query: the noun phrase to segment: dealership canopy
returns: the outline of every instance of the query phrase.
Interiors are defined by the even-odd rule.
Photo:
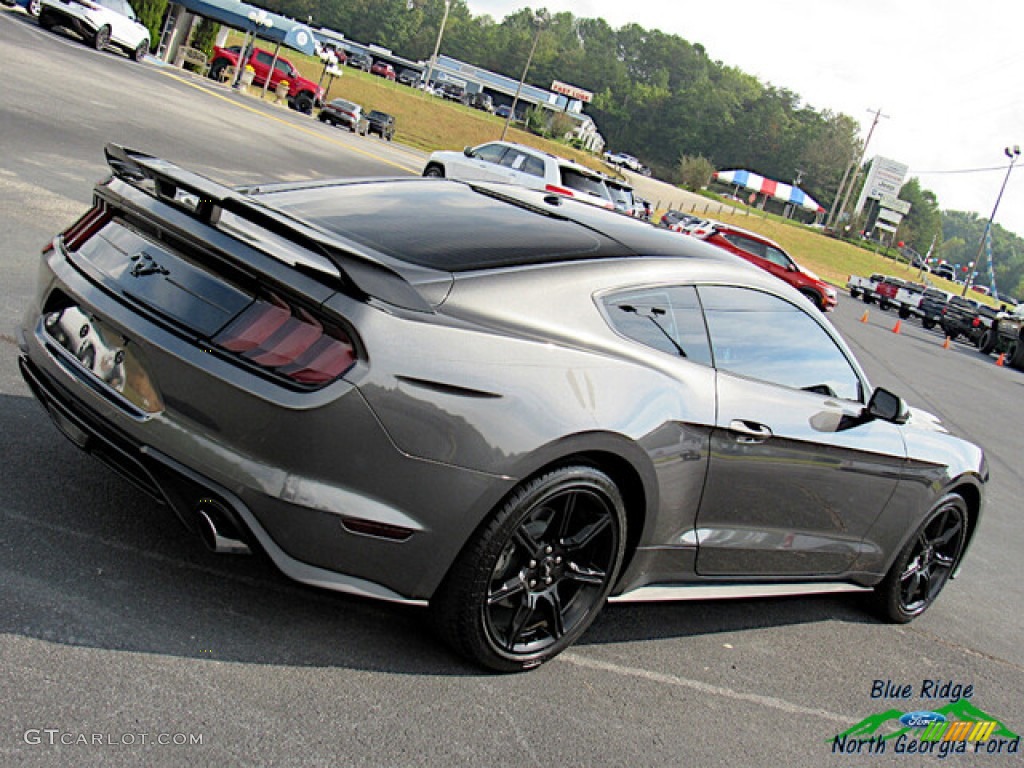
[[[713,179],[725,184],[730,184],[752,190],[757,193],[816,212],[824,212],[824,208],[799,188],[767,178],[747,170],[727,170],[714,173]]]
[[[253,31],[255,26],[249,19],[250,12],[260,12],[260,9],[237,0],[174,0],[174,2],[199,15],[243,31]],[[257,31],[259,37],[281,44],[309,55],[316,54],[316,42],[310,29],[305,25],[281,15],[268,12],[263,12],[273,25],[269,27],[262,25]]]

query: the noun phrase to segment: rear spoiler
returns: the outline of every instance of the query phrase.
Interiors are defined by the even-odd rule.
[[[262,205],[251,197],[166,161],[113,143],[105,146],[105,157],[114,177],[216,229],[222,212],[226,211],[300,247],[326,257],[339,271],[343,281],[361,293],[398,307],[421,312],[433,312],[432,307],[401,274],[383,263],[374,254],[313,225]]]

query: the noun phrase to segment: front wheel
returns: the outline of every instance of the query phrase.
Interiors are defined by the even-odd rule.
[[[39,18],[41,11],[41,0],[30,0],[25,7],[28,14],[34,18]]]
[[[908,308],[901,306],[898,311],[898,315],[900,319],[909,319],[910,315],[910,311]]]
[[[296,111],[305,114],[312,114],[313,101],[312,97],[307,93],[303,93],[296,97],[294,101],[294,107]]]
[[[997,332],[993,329],[988,329],[980,337],[977,344],[979,351],[985,354],[990,354],[995,348],[998,338]]]
[[[469,541],[431,601],[432,617],[440,636],[460,653],[485,667],[502,672],[524,671],[550,660],[578,639],[598,615],[615,581],[625,553],[625,512],[623,500],[614,482],[602,471],[585,465],[559,468],[525,483],[494,514]]]
[[[92,39],[92,46],[97,50],[103,50],[109,42],[111,34],[111,30],[109,26],[103,26],[97,30]]]
[[[131,55],[132,59],[136,62],[140,62],[144,60],[146,54],[148,53],[149,47],[148,41],[143,41],[135,48]]]
[[[922,319],[922,325],[925,329],[930,330],[934,328],[936,324],[935,320],[925,317],[927,318]]]
[[[422,176],[434,178],[445,178],[445,173],[443,167],[435,164],[431,164],[426,167]]]
[[[911,539],[897,557],[886,577],[875,589],[874,597],[876,608],[882,617],[896,623],[907,623],[921,614],[932,604],[955,570],[966,545],[968,526],[967,508],[963,498],[955,494],[950,494],[940,499]]]

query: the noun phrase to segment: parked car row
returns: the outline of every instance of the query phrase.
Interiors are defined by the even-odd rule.
[[[867,304],[877,303],[882,311],[897,307],[901,318],[918,317],[926,330],[939,327],[944,336],[952,341],[961,340],[973,345],[986,354],[1001,354],[1006,363],[1024,371],[1024,304],[1008,310],[1005,305],[1000,310],[971,298],[953,294],[943,290],[910,282],[891,276],[873,274],[867,278],[851,275],[847,285],[852,298],[860,298]]]
[[[632,188],[628,183],[610,178],[580,164],[526,145],[503,141],[493,141],[474,147],[467,147],[462,151],[435,151],[428,159],[423,172],[424,176],[462,180],[508,183],[575,198],[638,218],[647,218],[651,206],[635,196]]]
[[[372,110],[364,114],[361,106],[346,99],[338,98],[330,101],[322,107],[318,115],[318,119],[325,124],[347,128],[350,132],[365,136],[371,134],[376,134],[387,141],[391,141],[395,133],[396,123],[394,116],[378,110]]]

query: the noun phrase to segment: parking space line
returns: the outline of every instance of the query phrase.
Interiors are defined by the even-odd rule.
[[[676,687],[685,688],[704,694],[755,704],[762,707],[778,710],[790,714],[813,717],[845,725],[858,722],[860,716],[846,716],[819,709],[807,707],[774,697],[738,691],[732,689],[678,676],[633,667],[629,667],[585,657],[573,652],[564,652],[559,656],[560,660],[581,667]]]
[[[334,140],[320,132],[268,113],[258,108],[247,105],[198,83],[168,71],[160,69],[161,74],[242,109],[261,116],[319,139],[359,154],[376,161],[381,162],[401,170],[419,174],[419,168],[405,165],[357,147],[353,147],[347,143]]]

